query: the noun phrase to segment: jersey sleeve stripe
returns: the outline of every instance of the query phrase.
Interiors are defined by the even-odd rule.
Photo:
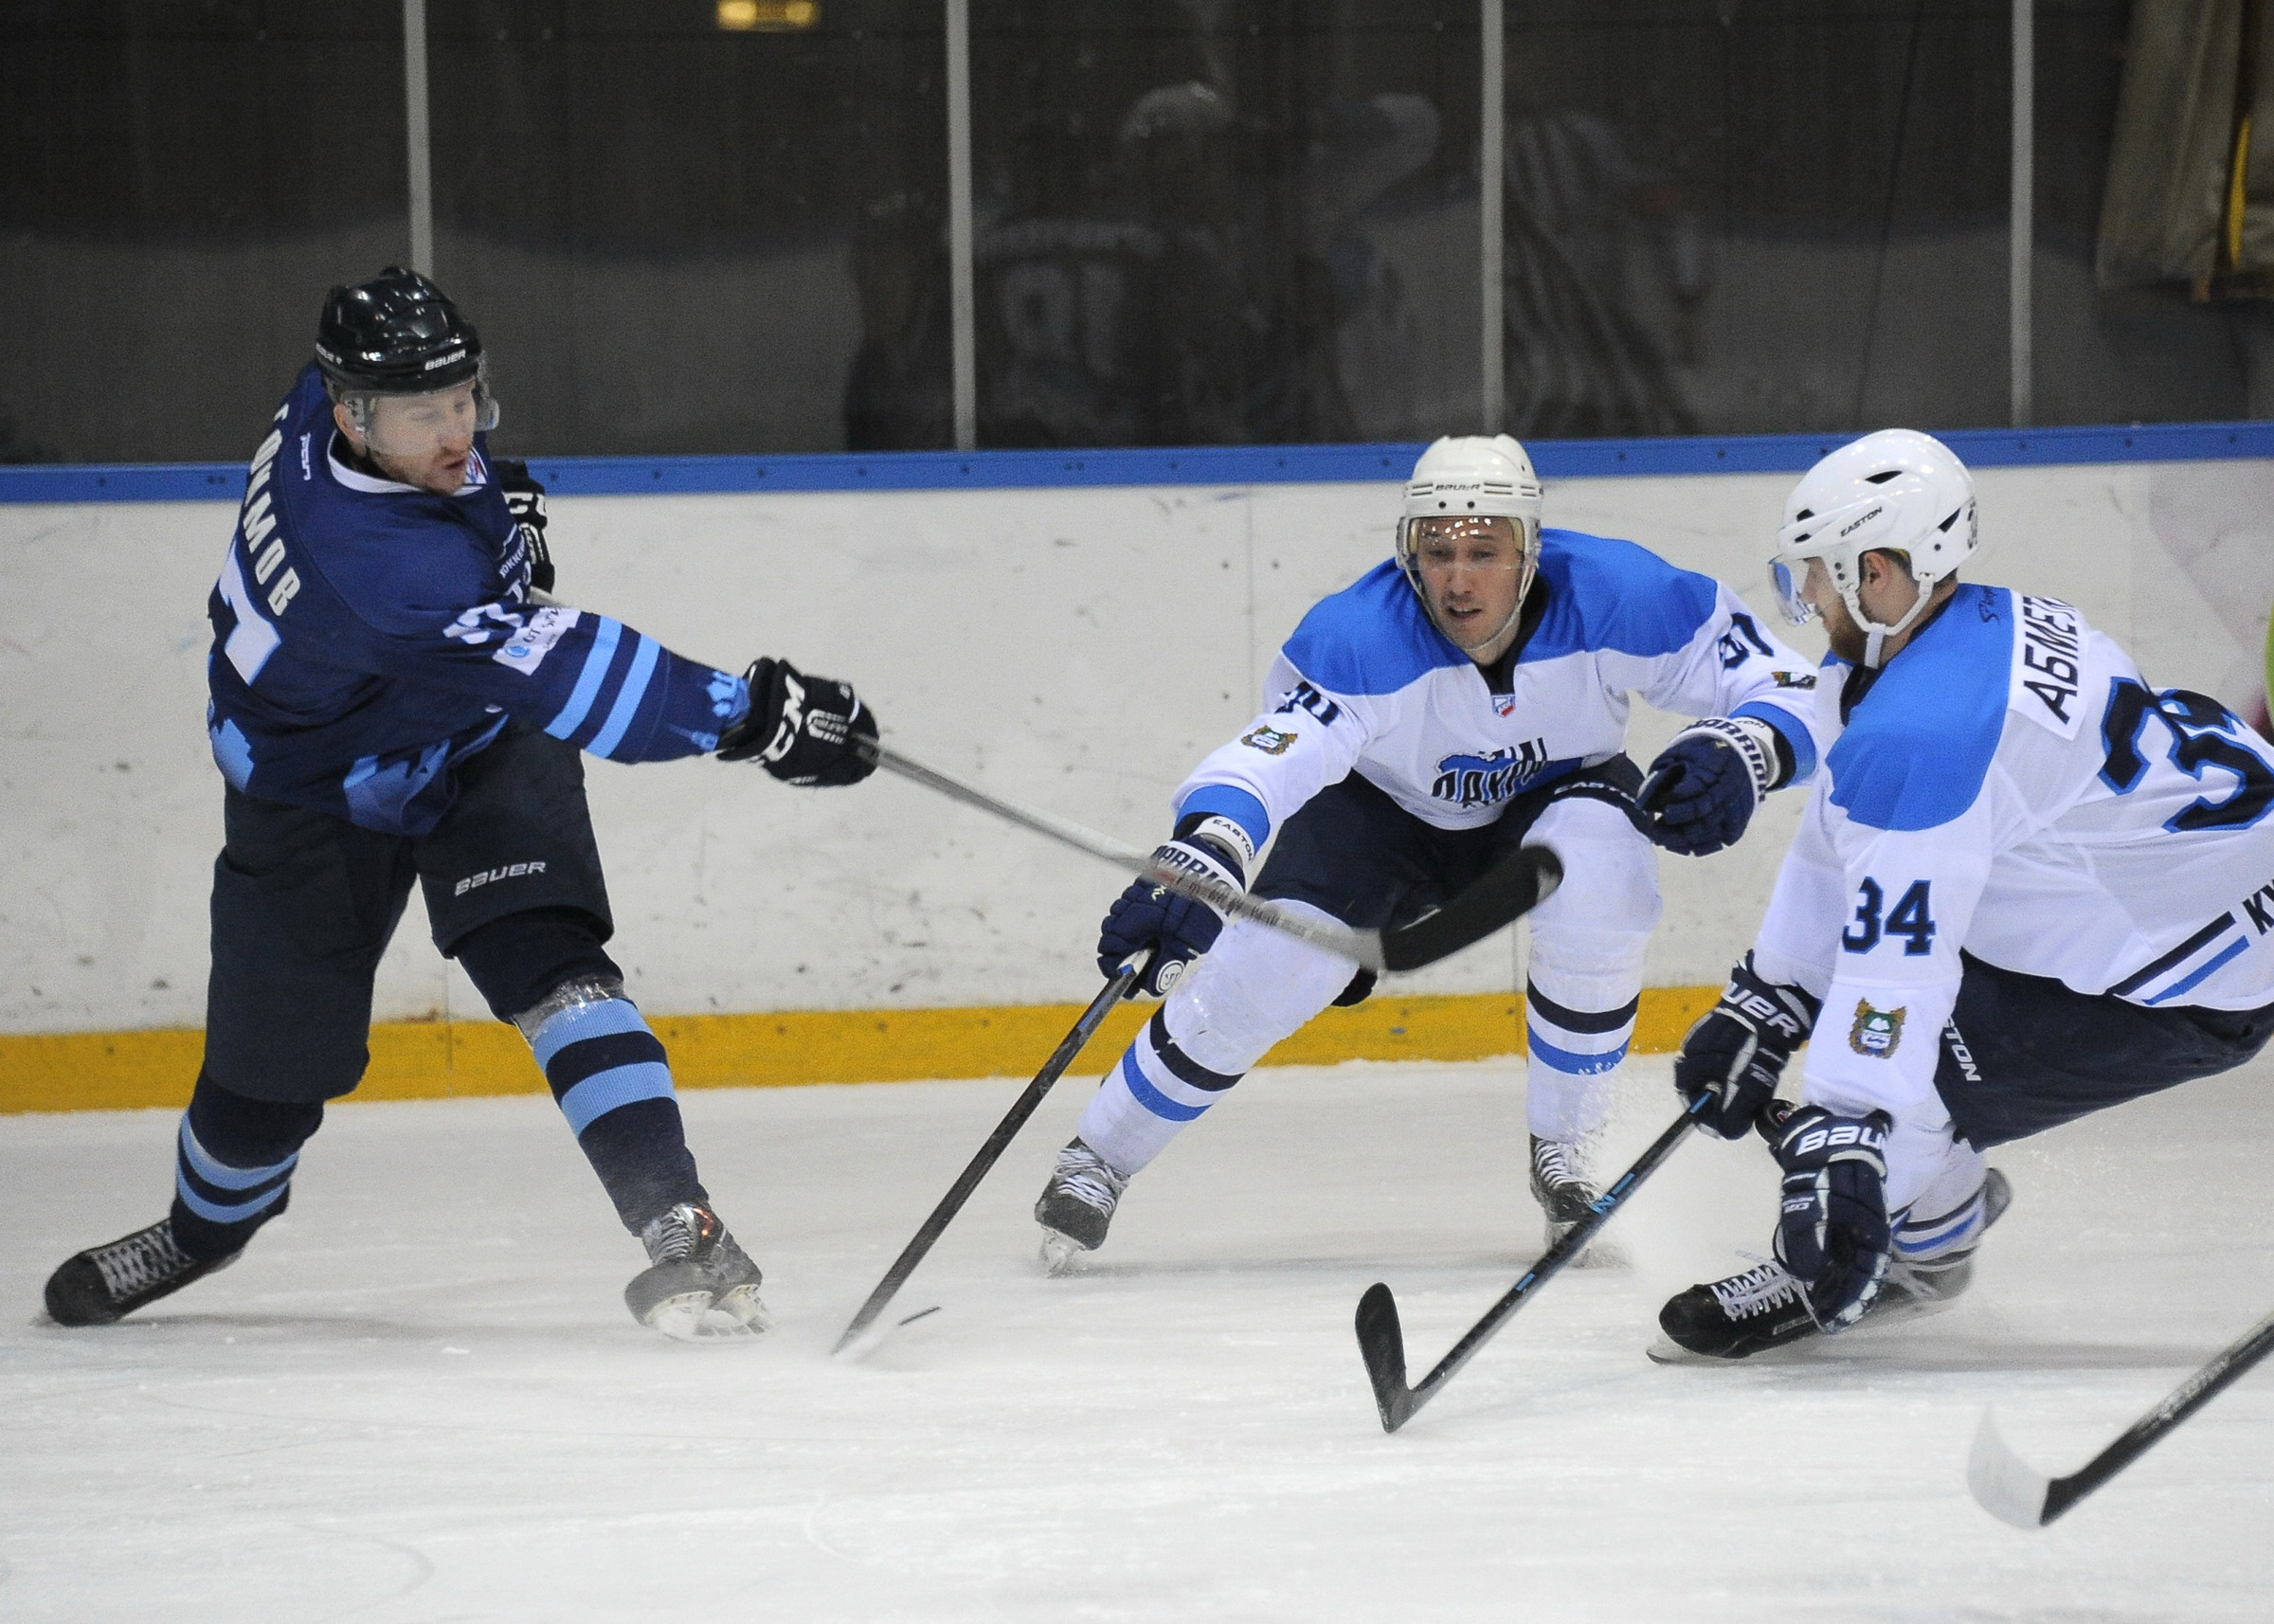
[[[587,748],[591,753],[605,757],[611,755],[625,734],[650,684],[659,655],[659,645],[643,634],[634,633],[637,642],[630,666],[604,727]]]
[[[623,628],[620,623],[609,617],[599,617],[593,642],[568,702],[543,731],[557,738],[567,740],[585,720],[603,684]]]
[[[2212,921],[2172,949],[2108,989],[2112,996],[2124,999],[2202,948],[2236,922],[2230,910]]]
[[[1784,738],[1792,750],[1795,764],[1791,783],[1805,781],[1815,769],[1817,759],[1814,740],[1807,727],[1790,710],[1756,699],[1740,706],[1731,713],[1735,717],[1753,717],[1767,723]]]
[[[1195,814],[1222,816],[1238,824],[1258,851],[1265,845],[1272,829],[1270,815],[1260,800],[1248,791],[1234,785],[1203,785],[1188,795],[1178,808],[1179,821]]]

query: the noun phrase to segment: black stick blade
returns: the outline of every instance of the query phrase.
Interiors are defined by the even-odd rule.
[[[1417,1407],[1406,1380],[1406,1361],[1399,1314],[1393,1294],[1386,1284],[1377,1283],[1363,1292],[1355,1315],[1356,1335],[1385,1433],[1395,1433]]]
[[[1545,847],[1526,846],[1508,853],[1486,874],[1449,901],[1445,907],[1403,928],[1383,932],[1383,961],[1391,972],[1421,968],[1486,938],[1532,910],[1553,893],[1562,877],[1562,864],[1553,852]]]

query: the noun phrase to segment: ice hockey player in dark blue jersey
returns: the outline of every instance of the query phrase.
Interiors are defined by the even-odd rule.
[[[650,1257],[624,1293],[635,1318],[681,1339],[762,1330],[761,1273],[713,1212],[686,1144],[666,1057],[604,947],[613,925],[583,788],[580,750],[628,764],[714,752],[802,785],[851,785],[872,772],[875,721],[847,686],[761,659],[741,677],[682,657],[616,620],[551,603],[543,491],[521,465],[491,460],[485,435],[497,420],[477,332],[424,277],[392,267],[327,299],[315,351],[253,457],[235,533],[210,602],[209,734],[225,786],[226,844],[215,865],[206,1056],[177,1138],[175,1201],[159,1223],[66,1260],[46,1284],[46,1308],[63,1325],[107,1324],[234,1260],[260,1226],[284,1210],[300,1146],[365,1072],[373,975],[416,879],[438,948],[462,965],[497,1017],[518,1026],[620,1217]]]

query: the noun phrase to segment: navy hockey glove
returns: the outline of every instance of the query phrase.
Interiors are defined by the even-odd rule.
[[[858,783],[875,770],[875,746],[879,731],[874,715],[844,682],[800,673],[785,661],[762,657],[745,674],[751,702],[748,713],[723,732],[716,754],[725,761],[757,760],[775,778],[800,786],[840,786]]]
[[[489,463],[520,537],[528,551],[530,563],[529,587],[533,591],[550,593],[555,584],[555,571],[546,540],[547,512],[545,487],[530,474],[525,461],[496,459]]]
[[[1793,765],[1789,746],[1770,724],[1754,717],[1703,719],[1681,731],[1654,761],[1636,799],[1641,809],[1655,821],[1647,831],[1657,844],[1680,855],[1707,855],[1731,845],[1742,836],[1761,798],[1789,778]]]
[[[1110,978],[1130,956],[1157,947],[1152,963],[1130,993],[1166,996],[1193,961],[1212,947],[1222,929],[1223,917],[1210,906],[1147,879],[1138,878],[1114,901],[1101,925],[1097,957],[1102,973]],[[1151,854],[1156,865],[1191,873],[1236,894],[1245,892],[1244,864],[1254,857],[1243,832],[1220,818],[1195,818],[1181,822],[1178,836]]]
[[[1859,1118],[1834,1114],[1818,1106],[1802,1106],[1788,1117],[1776,1153],[1785,1172],[1776,1250],[1778,1260],[1801,1287],[1812,1316],[1826,1333],[1845,1329],[1860,1320],[1876,1297],[1890,1263],[1892,1237],[1885,1193],[1885,1144],[1892,1120],[1879,1110]]]
[[[1734,968],[1719,1002],[1686,1034],[1673,1072],[1675,1087],[1687,1103],[1709,1093],[1715,1102],[1696,1119],[1698,1127],[1727,1139],[1743,1138],[1773,1096],[1790,1055],[1809,1038],[1821,1004],[1799,986],[1769,983],[1756,972],[1750,951]]]

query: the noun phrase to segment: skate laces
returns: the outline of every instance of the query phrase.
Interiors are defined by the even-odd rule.
[[[1798,1283],[1775,1260],[1763,1260],[1752,1269],[1711,1284],[1709,1289],[1728,1319],[1744,1319],[1784,1305],[1800,1301]]]
[[[1054,1179],[1054,1191],[1071,1196],[1101,1213],[1110,1214],[1129,1179],[1117,1171],[1078,1141],[1058,1151]]]
[[[195,1265],[181,1250],[172,1236],[170,1221],[163,1221],[110,1245],[94,1250],[91,1255],[113,1299],[123,1299],[168,1280]]]
[[[655,1218],[641,1231],[641,1239],[652,1265],[658,1266],[688,1259],[695,1254],[702,1243],[724,1230],[719,1218],[706,1208],[683,1202]]]
[[[1535,1181],[1549,1188],[1566,1185],[1576,1186],[1592,1196],[1593,1192],[1586,1177],[1574,1164],[1578,1146],[1561,1141],[1537,1139],[1533,1143],[1532,1168]]]

